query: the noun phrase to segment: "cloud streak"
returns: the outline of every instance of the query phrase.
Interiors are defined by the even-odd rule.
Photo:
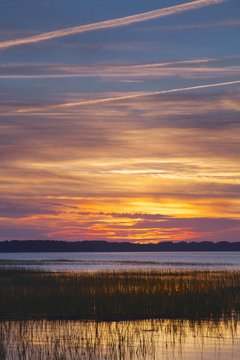
[[[70,73],[56,73],[34,74],[0,74],[0,79],[41,79],[54,79],[77,78],[95,77],[104,78],[110,78],[117,79],[126,77],[129,79],[123,79],[122,82],[142,82],[139,79],[151,79],[171,77],[192,78],[202,78],[234,76],[240,74],[240,66],[222,67],[204,67],[200,66],[196,67],[189,66],[181,67],[183,66],[174,67],[170,66],[168,67],[156,64],[151,64],[147,65],[138,65],[135,67],[130,66],[124,68],[120,67],[112,68],[95,69],[90,67],[86,71],[79,69],[75,72]],[[138,79],[131,80],[131,79],[137,77]]]
[[[7,76],[37,76],[38,74],[44,76],[49,74],[54,76],[60,74],[82,74],[93,75],[113,72],[114,73],[120,73],[128,71],[130,74],[136,70],[142,71],[148,69],[169,68],[176,67],[186,68],[184,67],[206,66],[210,66],[218,64],[230,65],[237,60],[240,59],[240,55],[231,55],[229,56],[211,58],[196,58],[184,60],[170,61],[150,63],[128,63],[120,65],[118,64],[87,65],[56,63],[10,63],[0,64],[0,77]]]
[[[0,42],[0,49],[4,49],[9,48],[15,46],[33,43],[37,43],[43,41],[71,35],[104,29],[116,28],[150,20],[172,15],[178,14],[183,12],[198,9],[207,6],[222,3],[228,0],[198,0],[190,2],[179,5],[169,7],[155,10],[143,13],[120,18],[90,24],[82,25],[70,28],[63,29],[50,32],[44,33],[34,36],[12,40],[4,41]]]
[[[198,58],[200,59],[195,59],[175,61],[136,64],[116,65],[77,65],[55,64],[41,64],[43,63],[33,64],[29,63],[23,64],[0,64],[0,79],[12,79],[57,78],[79,77],[100,76],[116,76],[129,75],[133,74],[134,76],[143,74],[143,71],[152,71],[162,69],[170,68],[177,66],[182,68],[187,66],[192,67],[198,65],[199,67],[205,64],[218,62],[221,59],[215,58]]]
[[[0,64],[0,70],[1,76],[5,74],[8,75],[14,73],[16,76],[18,72],[19,73],[25,74],[25,72],[40,72],[40,73],[52,71],[57,72],[63,71],[67,73],[71,72],[80,72],[84,73],[92,71],[98,72],[111,71],[131,70],[147,68],[164,67],[179,65],[195,65],[197,64],[217,62],[223,59],[227,59],[230,57],[224,57],[222,58],[201,58],[186,60],[173,61],[152,63],[132,64],[116,65],[77,65],[55,64],[32,63],[20,64],[21,63],[13,64]],[[236,57],[240,57],[240,56],[234,56]]]
[[[126,95],[115,97],[104,98],[98,99],[86,100],[55,105],[44,107],[39,108],[39,107],[30,108],[17,110],[18,113],[23,113],[27,112],[47,110],[56,109],[62,109],[67,108],[84,106],[93,105],[124,100],[128,100],[137,98],[155,95],[161,95],[192,90],[195,90],[215,87],[226,86],[240,84],[240,79],[235,81],[225,82],[212,84],[208,84],[188,87],[160,91],[144,92],[139,92],[134,94]]]

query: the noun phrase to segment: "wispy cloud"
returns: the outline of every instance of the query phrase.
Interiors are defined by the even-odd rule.
[[[24,38],[17,39],[13,40],[9,40],[0,42],[0,49],[4,49],[15,46],[20,45],[26,44],[35,43],[56,38],[63,37],[75,34],[98,30],[103,29],[115,28],[129,25],[149,20],[155,19],[180,13],[201,8],[207,6],[221,3],[228,0],[197,0],[183,4],[160,9],[155,10],[143,13],[120,18],[89,24],[58,30]]]
[[[235,65],[225,66],[234,61],[236,57],[225,57],[220,58],[200,58],[185,60],[150,63],[133,63],[118,65],[120,64],[95,65],[57,64],[51,63],[47,64],[35,64],[31,63],[21,64],[4,64],[0,65],[0,79],[44,79],[94,77],[119,79],[123,82],[139,82],[145,79],[172,77],[191,78],[207,77],[207,78],[224,76],[225,77],[238,75],[240,67]],[[219,67],[219,63],[224,65]]]
[[[56,67],[56,73],[34,74],[0,74],[0,79],[55,79],[76,78],[97,77],[107,79],[112,79],[114,80],[119,79],[119,81],[128,83],[137,82],[143,82],[139,79],[156,79],[169,77],[188,78],[210,78],[235,76],[240,74],[240,66],[222,67],[184,66],[186,67],[178,66],[174,67],[170,65],[169,67],[158,64],[150,64],[148,65],[140,65],[125,67],[109,67],[109,69],[105,67],[96,69],[90,67],[86,70],[78,68],[78,72],[57,73],[58,69]],[[75,70],[73,66],[71,70]]]
[[[111,102],[117,101],[134,99],[136,98],[157,95],[162,95],[171,93],[180,92],[191,90],[203,89],[208,88],[233,85],[240,84],[240,79],[235,81],[226,82],[211,84],[207,84],[201,85],[182,88],[173,89],[160,91],[144,92],[140,92],[116,97],[112,97],[97,99],[86,100],[80,101],[61,104],[53,105],[39,108],[39,107],[19,109],[16,111],[19,113],[48,110],[55,109],[60,109],[83,106],[94,105]]]
[[[202,66],[209,66],[222,64],[232,66],[239,63],[240,55],[229,55],[231,56],[216,57],[212,58],[206,57],[172,61],[166,61],[150,63],[132,63],[116,64],[86,65],[58,63],[15,63],[17,62],[11,63],[0,64],[0,75],[35,75],[56,74],[81,73],[86,74],[115,72],[134,71],[138,69],[142,71],[144,69],[150,69],[171,67]]]
[[[221,58],[204,58],[184,60],[150,63],[142,63],[115,65],[75,65],[44,63],[30,63],[20,64],[16,63],[12,64],[0,64],[0,77],[4,78],[17,76],[47,76],[47,75],[51,76],[66,75],[71,73],[71,75],[80,74],[83,76],[87,76],[112,73],[121,73],[127,71],[133,72],[137,70],[150,69],[170,67],[177,65],[178,66],[189,66],[202,65],[206,63],[214,63],[227,57]]]

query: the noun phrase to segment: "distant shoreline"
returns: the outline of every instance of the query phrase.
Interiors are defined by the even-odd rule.
[[[200,242],[187,242],[183,241],[175,243],[170,241],[166,242],[160,242],[156,244],[142,244],[126,242],[91,241],[76,241],[72,242],[53,240],[12,240],[10,241],[4,241],[0,242],[0,253],[5,253],[50,252],[225,252],[240,251],[240,242],[231,242],[223,241],[214,243],[206,241]]]

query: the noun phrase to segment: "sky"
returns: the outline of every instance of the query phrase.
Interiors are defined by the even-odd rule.
[[[163,241],[240,241],[240,140],[240,4],[239,0],[135,0],[118,2],[107,0],[1,0],[0,7],[0,240],[25,239],[88,240],[127,241],[145,243],[157,243]]]

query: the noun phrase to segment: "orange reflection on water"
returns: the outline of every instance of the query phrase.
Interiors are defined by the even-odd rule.
[[[197,322],[186,320],[161,320],[152,320],[109,322],[81,321],[16,321],[0,322],[0,352],[6,356],[1,359],[15,360],[19,359],[44,360],[63,359],[68,360],[91,359],[106,360],[110,359],[123,360],[158,360],[179,359],[190,360],[198,359],[211,360],[217,359],[226,360],[240,358],[240,328],[238,320],[214,321],[207,321]]]

